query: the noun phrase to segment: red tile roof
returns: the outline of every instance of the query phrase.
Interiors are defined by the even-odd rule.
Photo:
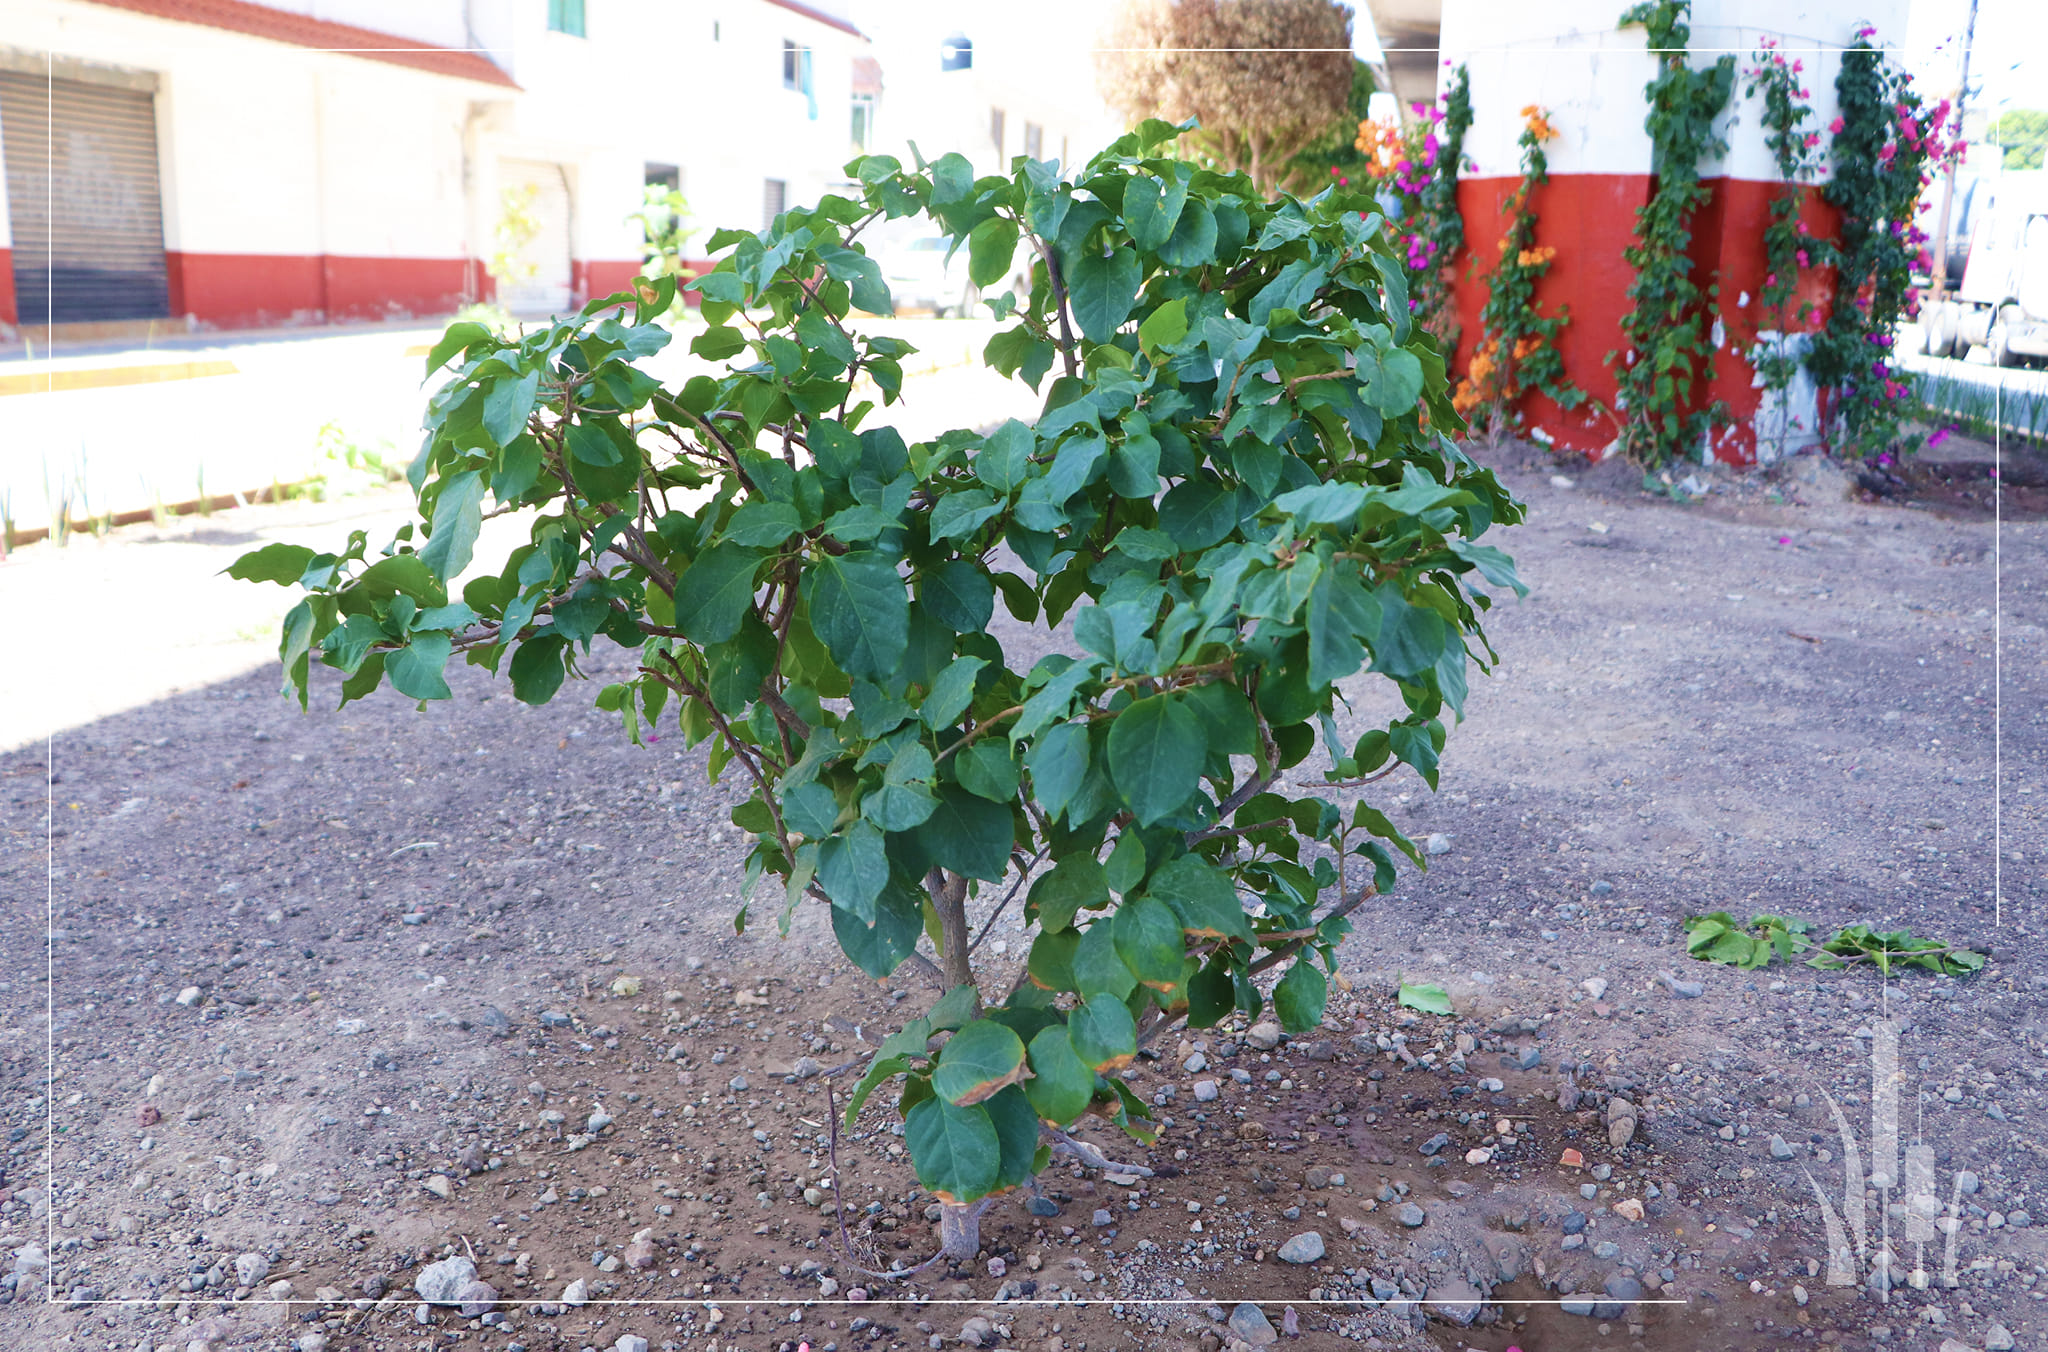
[[[771,4],[801,15],[864,40],[868,37],[851,22],[796,0],[766,0]]]
[[[442,75],[519,89],[511,77],[481,52],[442,47],[355,26],[318,19],[242,0],[89,0],[94,3],[172,21],[196,24],[307,48],[329,50]]]

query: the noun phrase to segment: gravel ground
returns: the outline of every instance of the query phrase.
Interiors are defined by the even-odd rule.
[[[1011,1198],[986,1218],[981,1261],[905,1289],[859,1271],[920,1260],[933,1245],[923,1197],[878,1106],[832,1151],[826,1070],[859,1056],[933,993],[867,982],[836,961],[819,915],[733,933],[744,850],[724,815],[737,796],[671,741],[636,750],[581,700],[531,711],[473,669],[424,714],[394,697],[300,716],[267,670],[110,716],[57,738],[48,793],[40,747],[0,757],[0,868],[15,914],[1,932],[0,1345],[149,1349],[682,1348],[1219,1348],[1230,1342],[1500,1349],[2037,1346],[2048,1342],[2042,823],[2044,527],[1850,501],[1851,486],[1808,461],[1776,480],[1726,481],[1690,507],[1643,496],[1615,466],[1567,475],[1513,447],[1494,456],[1534,512],[1510,542],[1534,594],[1495,613],[1499,674],[1478,682],[1437,793],[1398,777],[1371,792],[1439,853],[1359,924],[1325,1028],[1292,1041],[1267,1028],[1212,1029],[1133,1069],[1166,1126],[1154,1149],[1093,1138],[1151,1176],[1051,1171],[1035,1208]],[[1885,1158],[1871,1116],[1897,1084],[1903,1147],[1929,1145],[1940,1206],[1957,1205],[1956,1288],[1941,1285],[1942,1242],[1920,1241],[1930,1289],[1829,1286],[1819,1192],[1843,1209],[1842,1110],[1866,1165]],[[1684,957],[1681,919],[1724,907],[1936,934],[1993,952],[1975,977],[1717,968]],[[1891,1239],[1902,1284],[1921,1230],[1870,1202],[1865,1247]],[[1395,1006],[1400,979],[1441,982],[1458,1012],[1442,1019]],[[1872,1054],[1897,1029],[1899,1077],[1873,1083]],[[1029,936],[1006,920],[990,964],[1015,963]],[[44,947],[45,804],[52,810],[51,942]],[[843,1252],[832,1207],[844,1206],[858,1264]]]

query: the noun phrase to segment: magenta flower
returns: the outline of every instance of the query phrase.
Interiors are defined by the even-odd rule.
[[[1829,129],[1830,133],[1839,135],[1845,127],[1845,121],[1842,117],[1838,116],[1829,125]]]

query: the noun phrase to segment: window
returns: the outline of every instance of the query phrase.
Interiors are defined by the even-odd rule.
[[[990,135],[999,161],[1005,155],[1005,115],[1004,110],[997,108],[991,110],[990,123]]]
[[[651,187],[660,186],[672,191],[681,191],[681,176],[679,166],[649,162],[645,166],[645,184]]]
[[[801,90],[803,86],[803,71],[806,49],[791,41],[785,39],[782,43],[782,87],[791,90]]]
[[[580,38],[586,37],[585,0],[548,0],[548,30]]]
[[[852,96],[851,113],[851,142],[854,153],[867,153],[874,133],[875,100],[872,94],[856,94]]]
[[[1036,123],[1025,122],[1023,134],[1023,154],[1034,160],[1042,158],[1043,140],[1043,128]]]
[[[767,179],[764,184],[764,196],[763,229],[772,227],[774,219],[785,211],[787,185],[785,180]]]

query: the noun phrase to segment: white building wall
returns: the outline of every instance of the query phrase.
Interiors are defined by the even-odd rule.
[[[1648,174],[1653,149],[1644,122],[1644,88],[1657,72],[1643,28],[1616,29],[1620,6],[1610,0],[1555,0],[1538,6],[1523,0],[1448,0],[1440,40],[1445,72],[1460,62],[1468,66],[1474,119],[1465,144],[1477,177],[1511,177],[1519,174],[1521,109],[1532,103],[1545,108],[1559,136],[1545,146],[1551,174]],[[1704,68],[1724,52],[1736,56],[1736,88],[1715,129],[1730,147],[1726,156],[1702,160],[1701,175],[1763,180],[1778,177],[1761,128],[1762,100],[1743,97],[1744,77],[1764,37],[1775,37],[1792,57],[1802,61],[1813,116],[1805,125],[1823,135],[1837,112],[1834,84],[1843,57],[1822,48],[1847,46],[1864,20],[1876,24],[1879,39],[1895,42],[1904,35],[1906,0],[1695,0],[1689,45],[1694,68]]]

